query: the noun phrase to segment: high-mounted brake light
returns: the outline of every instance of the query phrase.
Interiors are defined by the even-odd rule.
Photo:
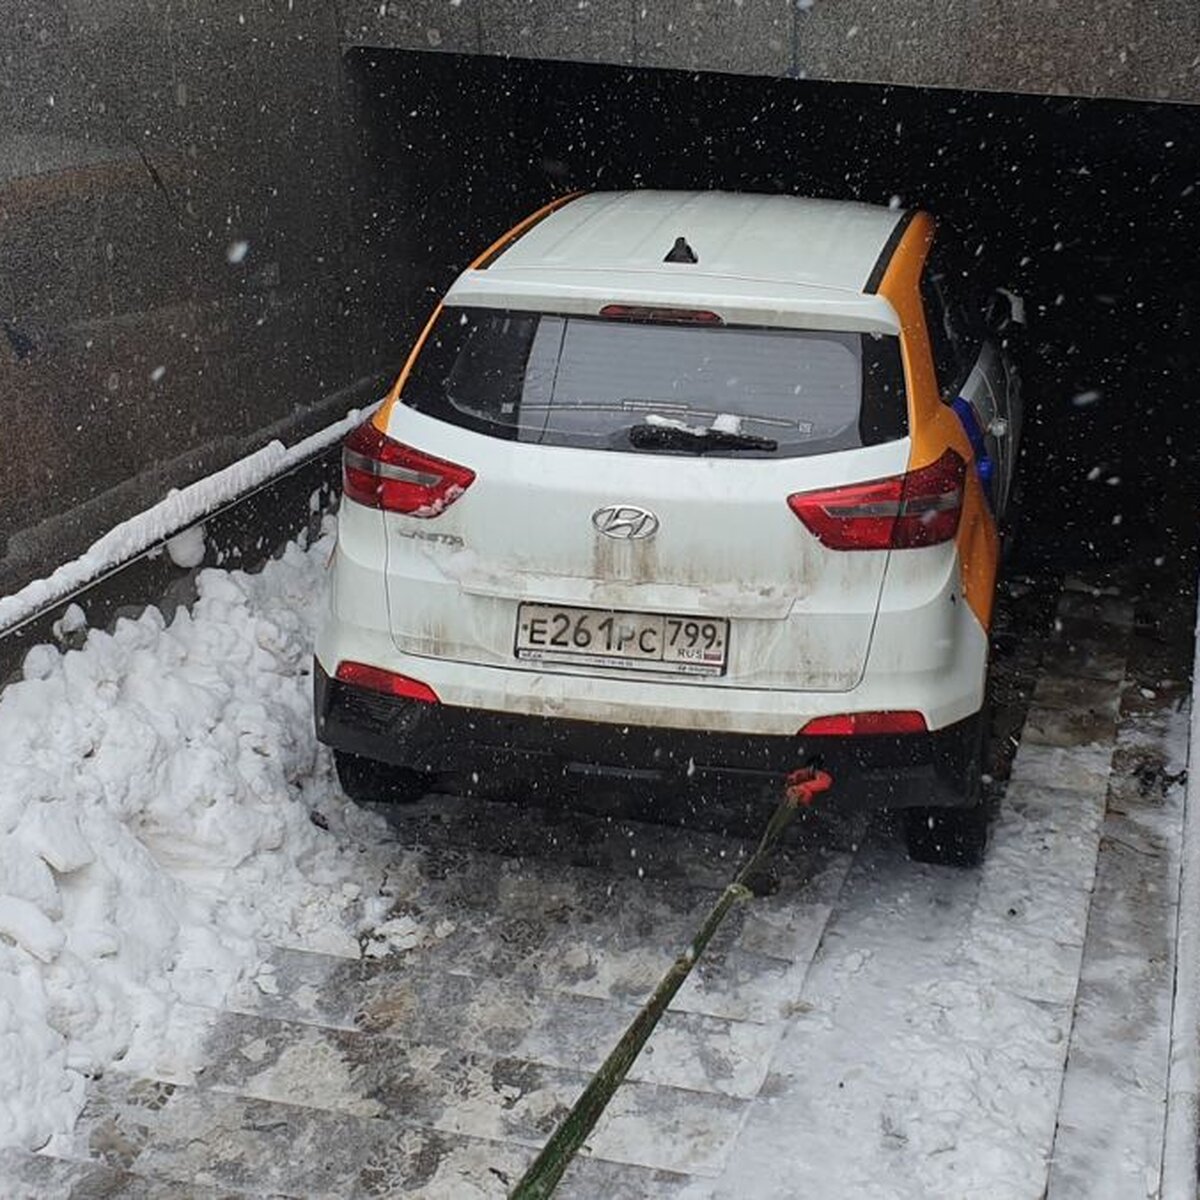
[[[854,736],[927,733],[927,724],[921,712],[899,710],[865,712],[819,717],[809,721],[797,732],[804,736]]]
[[[369,420],[350,433],[343,444],[343,495],[362,505],[421,518],[437,517],[458,498],[474,480],[476,474],[471,470],[416,450],[387,436]]]
[[[428,685],[401,674],[358,662],[348,660],[338,663],[334,678],[345,684],[392,696],[429,703],[439,703],[439,697]]]
[[[716,313],[708,310],[696,310],[679,308],[609,304],[600,309],[600,316],[610,319],[635,322],[722,325],[724,320]]]
[[[898,477],[812,492],[789,495],[787,503],[809,530],[828,548],[842,550],[908,549],[940,544],[955,538],[961,516],[965,482],[965,460],[950,448],[936,462]]]

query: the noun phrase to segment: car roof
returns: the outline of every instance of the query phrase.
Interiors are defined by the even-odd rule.
[[[890,304],[872,293],[906,215],[899,210],[851,202],[748,193],[643,190],[580,195],[535,221],[478,267],[463,273],[446,298],[452,304],[553,306],[561,310],[594,311],[599,300],[719,306],[730,318],[782,325],[808,324],[895,330],[897,324]],[[679,237],[684,239],[698,261],[664,262]]]
[[[658,270],[680,235],[698,256],[697,266],[706,274],[735,278],[800,282],[861,292],[903,213],[897,210],[853,202],[726,192],[680,192],[648,190],[586,194],[557,209],[519,238],[493,262],[493,269],[532,267],[568,269]]]

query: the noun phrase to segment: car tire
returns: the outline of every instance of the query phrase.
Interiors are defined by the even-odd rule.
[[[425,773],[381,762],[344,751],[334,750],[333,755],[338,780],[346,796],[357,803],[372,802],[411,803],[421,799],[430,789],[430,779]]]
[[[954,804],[948,807],[912,807],[904,811],[904,832],[909,858],[918,862],[959,867],[976,867],[983,861],[986,849],[991,813],[983,794],[982,778],[987,719],[986,709],[952,729],[936,746],[935,769],[942,786],[953,794]]]

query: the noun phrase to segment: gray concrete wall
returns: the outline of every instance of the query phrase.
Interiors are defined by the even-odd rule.
[[[208,0],[73,0],[27,4],[0,0],[0,444],[0,592],[86,547],[98,533],[177,487],[255,448],[278,431],[291,439],[374,390],[395,349],[379,345],[368,309],[377,290],[355,231],[359,174],[333,6],[323,0],[212,2]]]
[[[613,64],[819,79],[1186,102],[1200,102],[1200,5],[1194,0],[460,0],[348,0],[342,7],[343,36],[347,44],[599,62]]]

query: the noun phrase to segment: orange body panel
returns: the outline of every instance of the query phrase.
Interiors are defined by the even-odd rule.
[[[909,469],[915,469],[936,461],[947,448],[953,448],[969,462],[973,456],[967,435],[953,410],[941,402],[920,290],[921,273],[934,236],[935,224],[929,214],[917,213],[896,247],[878,290],[892,305],[900,318],[902,356],[909,396],[910,431],[912,446]],[[990,628],[999,557],[999,535],[976,471],[967,471],[962,517],[956,539],[964,598],[985,631]]]
[[[373,424],[382,432],[387,432],[390,415],[410,372],[432,329],[442,312],[443,306],[439,301],[406,359],[405,363],[381,406],[377,410],[373,418]]]

